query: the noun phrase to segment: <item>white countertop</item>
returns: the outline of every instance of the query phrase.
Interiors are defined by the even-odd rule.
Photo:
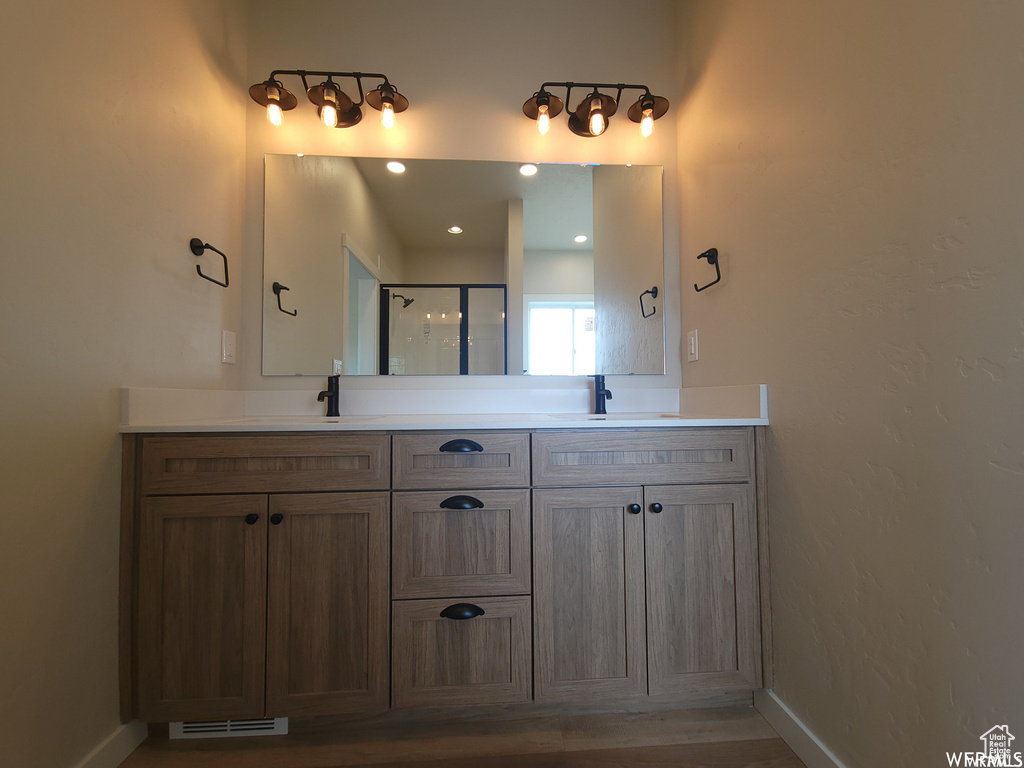
[[[525,413],[352,413],[330,418],[310,413],[265,413],[266,404],[246,406],[245,393],[213,391],[124,389],[121,433],[247,432],[403,431],[412,430],[523,429],[527,430],[751,426],[768,425],[766,384],[744,386],[683,389],[678,399],[679,410],[612,412],[602,416],[581,412]]]

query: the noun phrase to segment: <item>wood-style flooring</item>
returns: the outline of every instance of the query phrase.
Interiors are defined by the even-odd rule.
[[[675,710],[641,713],[553,714],[530,716],[491,714],[483,717],[422,719],[382,718],[351,722],[293,720],[289,736],[168,741],[166,736],[152,735],[123,763],[121,768],[338,768],[356,766],[383,768],[664,768],[801,768],[805,766],[754,709],[745,705],[707,709]]]

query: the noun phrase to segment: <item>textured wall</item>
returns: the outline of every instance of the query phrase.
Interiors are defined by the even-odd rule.
[[[724,282],[701,294],[683,289],[683,330],[699,328],[701,361],[684,365],[683,382],[691,386],[763,381],[770,385],[771,415],[769,470],[777,693],[848,765],[874,768],[946,764],[943,752],[980,748],[978,737],[996,723],[1024,733],[1021,589],[1024,584],[1024,271],[1021,179],[1024,175],[1024,62],[1019,32],[1024,26],[1024,5],[1008,2],[862,2],[711,0],[683,3],[680,26],[688,95],[679,117],[683,286],[708,280],[709,267],[694,256],[713,245],[721,251]]]
[[[239,81],[244,77],[245,39],[240,4],[183,0],[72,2],[68,0],[5,4],[0,32],[0,67],[7,76],[0,160],[0,251],[3,255],[0,363],[0,522],[0,765],[23,768],[72,766],[117,728],[117,605],[120,442],[117,433],[120,386],[238,387],[239,367],[220,364],[220,329],[239,329],[244,115]],[[231,257],[231,287],[226,291],[198,278],[187,241],[195,235],[222,248]],[[220,274],[220,258],[203,257],[204,271]]]

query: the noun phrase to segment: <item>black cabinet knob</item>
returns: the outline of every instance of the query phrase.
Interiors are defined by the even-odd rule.
[[[634,503],[627,506],[627,511],[632,514],[639,514],[642,510],[641,504]]]
[[[659,503],[655,502],[650,505],[650,511],[654,513],[661,513],[663,510],[663,506]]]
[[[257,523],[259,519],[259,515],[256,513],[248,513],[245,518],[245,522],[249,525],[253,525]]]
[[[275,513],[270,516],[270,522],[274,525],[278,525],[282,522],[284,518],[283,514],[279,513]]]

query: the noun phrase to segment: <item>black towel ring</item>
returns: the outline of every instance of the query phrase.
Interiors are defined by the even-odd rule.
[[[218,249],[207,243],[203,243],[199,238],[192,238],[190,241],[190,248],[193,254],[198,257],[202,255],[206,249],[212,250],[222,256],[224,267],[224,283],[203,273],[201,269],[201,265],[196,265],[197,272],[201,277],[222,287],[228,287],[228,264],[226,255]]]
[[[641,314],[643,318],[648,318],[656,314],[656,308],[653,304],[650,313],[646,312],[643,300],[644,295],[651,295],[652,299],[656,299],[658,295],[658,289],[656,285],[651,289],[647,290],[640,294],[639,301],[640,299]]]
[[[698,292],[702,291],[717,283],[721,280],[721,273],[718,261],[718,252],[716,248],[711,248],[698,256],[698,260],[703,258],[707,259],[709,263],[715,267],[717,276],[715,280],[702,287],[698,287],[696,283],[694,285],[694,289]]]
[[[291,311],[284,310],[281,303],[281,292],[291,290],[286,286],[285,286],[280,283],[275,281],[272,285],[272,289],[277,298],[277,302],[278,308],[282,313],[293,316],[297,316],[297,310]]]

